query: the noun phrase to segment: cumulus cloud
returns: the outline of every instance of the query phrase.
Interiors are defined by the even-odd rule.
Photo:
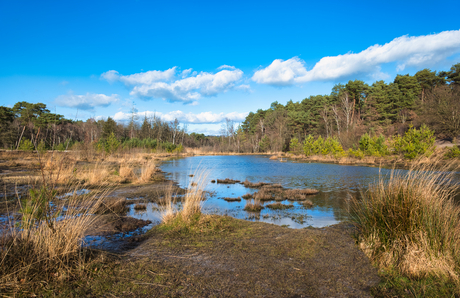
[[[76,95],[71,92],[66,95],[60,95],[55,99],[55,103],[60,106],[68,107],[73,108],[77,108],[83,110],[92,110],[96,107],[100,106],[102,107],[106,107],[115,102],[119,102],[119,97],[116,93],[109,96],[104,94],[87,93],[84,95]]]
[[[175,75],[176,67],[174,67],[164,71],[158,71],[156,70],[124,76],[119,74],[116,70],[110,70],[102,74],[101,77],[107,81],[112,82],[119,81],[127,85],[146,84],[150,84],[154,82],[172,79]]]
[[[279,86],[283,86],[312,81],[317,81],[334,80],[346,77],[351,75],[364,74],[371,76],[383,76],[380,72],[380,66],[387,63],[397,63],[397,70],[402,72],[407,66],[424,67],[429,66],[444,60],[453,55],[460,52],[460,30],[446,31],[436,34],[414,37],[404,36],[396,38],[390,42],[383,45],[374,45],[358,53],[349,53],[342,55],[322,58],[311,70],[307,70],[304,61],[296,57],[286,60],[278,59],[274,61],[267,67],[259,70],[254,73],[252,80],[258,83]]]
[[[138,114],[141,119],[146,116],[147,118],[155,117],[159,118],[164,121],[173,121],[176,119],[183,123],[196,124],[204,124],[219,123],[223,121],[227,118],[236,122],[240,122],[244,120],[249,113],[241,113],[233,112],[225,114],[226,113],[220,113],[204,112],[196,114],[189,112],[190,113],[185,113],[179,110],[166,113],[157,112],[149,111],[139,112]],[[118,112],[113,117],[114,120],[119,121],[125,121],[130,119],[130,113]]]
[[[307,71],[302,60],[297,57],[295,57],[284,61],[280,59],[275,60],[267,67],[263,69],[256,71],[251,80],[261,84],[265,84],[281,86],[292,85],[295,81],[296,78],[306,75]]]
[[[235,70],[236,68],[237,67],[227,65],[223,65],[217,68],[218,69],[220,70],[221,69],[228,69]]]
[[[243,75],[242,71],[233,67],[231,70],[225,69],[221,70],[216,73],[201,72],[201,73],[192,72],[192,69],[187,69],[181,72],[179,80],[175,78],[176,66],[165,71],[150,71],[126,76],[120,75],[116,70],[111,70],[102,74],[101,77],[109,82],[120,81],[133,88],[129,94],[143,99],[158,98],[171,101],[180,101],[186,103],[194,103],[202,97],[216,96],[217,94],[226,92],[234,88],[241,79]]]

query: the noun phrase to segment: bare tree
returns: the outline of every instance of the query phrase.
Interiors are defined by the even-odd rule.
[[[175,141],[176,135],[180,128],[180,124],[177,118],[175,118],[175,120],[170,122],[171,126],[171,127],[173,130],[173,142],[171,143],[175,144]]]
[[[352,115],[354,106],[354,102],[350,101],[349,96],[347,92],[345,92],[341,97],[341,105],[343,112],[344,113],[346,122],[345,121],[346,127],[346,131],[348,132],[350,126],[352,121]]]
[[[338,107],[335,105],[330,108],[332,109],[334,116],[334,120],[335,118],[338,134],[339,138],[340,136],[340,119]]]

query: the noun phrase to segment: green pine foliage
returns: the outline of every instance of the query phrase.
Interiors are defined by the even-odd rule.
[[[340,143],[338,139],[334,137],[334,138],[329,137],[324,140],[320,135],[315,141],[312,135],[308,135],[305,140],[303,144],[303,150],[306,156],[315,155],[332,155],[338,157],[345,156],[345,152]]]
[[[401,155],[408,159],[413,159],[419,156],[424,155],[428,156],[432,154],[434,150],[434,131],[430,130],[426,125],[422,125],[419,130],[411,126],[404,136],[398,135],[388,140],[382,135],[378,136],[371,136],[367,133],[361,136],[359,143],[359,147],[354,151],[351,147],[346,153],[338,139],[334,137],[328,137],[326,140],[319,136],[315,139],[312,135],[308,135],[303,143],[303,151],[306,156],[317,155],[331,155],[335,157],[342,157],[347,155],[352,157],[361,158],[365,156],[384,157],[392,154]],[[298,139],[294,137],[291,141],[291,148],[298,143]],[[449,156],[454,155],[457,151],[452,151]],[[458,149],[460,156],[460,150]]]
[[[395,153],[403,154],[405,158],[412,159],[416,158],[417,156],[424,155],[429,156],[433,153],[435,140],[434,131],[430,130],[426,125],[422,125],[419,130],[411,126],[404,136],[397,135],[393,138],[392,143],[393,148]]]
[[[33,151],[35,148],[35,147],[31,140],[27,139],[23,139],[20,144],[19,146],[19,150],[29,151]]]
[[[371,137],[370,135],[366,133],[366,134],[362,135],[359,141],[359,149],[366,155],[380,157],[385,156],[390,154],[390,152],[388,146],[386,145],[386,141],[384,136],[383,135]]]

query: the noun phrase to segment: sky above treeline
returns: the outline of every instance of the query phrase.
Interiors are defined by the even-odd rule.
[[[50,110],[71,119],[105,118],[110,116],[117,121],[127,121],[134,106],[140,118],[156,116],[166,121],[177,119],[191,132],[218,134],[223,120],[228,118],[236,123],[242,122],[249,112],[269,108],[272,102],[300,101],[312,95],[329,94],[335,84],[360,79],[370,84],[377,80],[392,81],[397,74],[413,74],[422,69],[449,70],[452,65],[460,62],[460,1],[443,1],[441,5],[426,1],[301,1],[69,1],[0,1],[0,105],[11,107],[17,102],[45,103]]]

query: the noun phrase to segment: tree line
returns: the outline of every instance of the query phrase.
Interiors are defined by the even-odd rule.
[[[288,151],[291,139],[295,138],[301,143],[309,136],[336,137],[344,148],[348,149],[358,145],[361,136],[367,133],[374,136],[381,136],[390,137],[398,134],[402,135],[409,130],[410,124],[417,128],[425,124],[434,131],[437,138],[453,140],[460,135],[460,63],[452,66],[449,71],[433,71],[426,69],[419,71],[414,75],[397,75],[393,82],[376,81],[371,86],[360,80],[351,80],[346,84],[336,84],[329,95],[321,95],[311,96],[299,102],[288,101],[286,106],[274,101],[268,110],[259,109],[255,113],[251,112],[246,118],[238,131],[244,141],[244,150],[255,152],[280,151]]]
[[[460,133],[460,62],[451,67],[449,71],[432,71],[426,68],[413,75],[397,75],[392,82],[377,81],[370,85],[360,80],[351,80],[345,84],[338,84],[333,87],[330,94],[311,96],[299,102],[289,101],[284,105],[274,101],[267,110],[260,109],[250,113],[238,127],[232,120],[225,119],[219,136],[208,136],[201,134],[187,132],[187,124],[182,124],[177,120],[166,122],[155,116],[140,118],[134,106],[128,123],[118,123],[110,117],[98,120],[91,118],[85,121],[67,119],[63,116],[52,112],[42,103],[17,102],[12,108],[0,106],[0,146],[9,149],[30,149],[63,150],[74,148],[89,148],[108,152],[120,149],[143,148],[151,150],[162,150],[171,152],[185,147],[200,148],[217,152],[268,152],[291,151],[292,141],[303,143],[311,137],[335,138],[345,150],[352,148],[356,149],[363,135],[367,134],[372,137],[403,135],[412,126],[418,128],[425,124],[430,129],[434,131],[437,138],[456,139]]]

